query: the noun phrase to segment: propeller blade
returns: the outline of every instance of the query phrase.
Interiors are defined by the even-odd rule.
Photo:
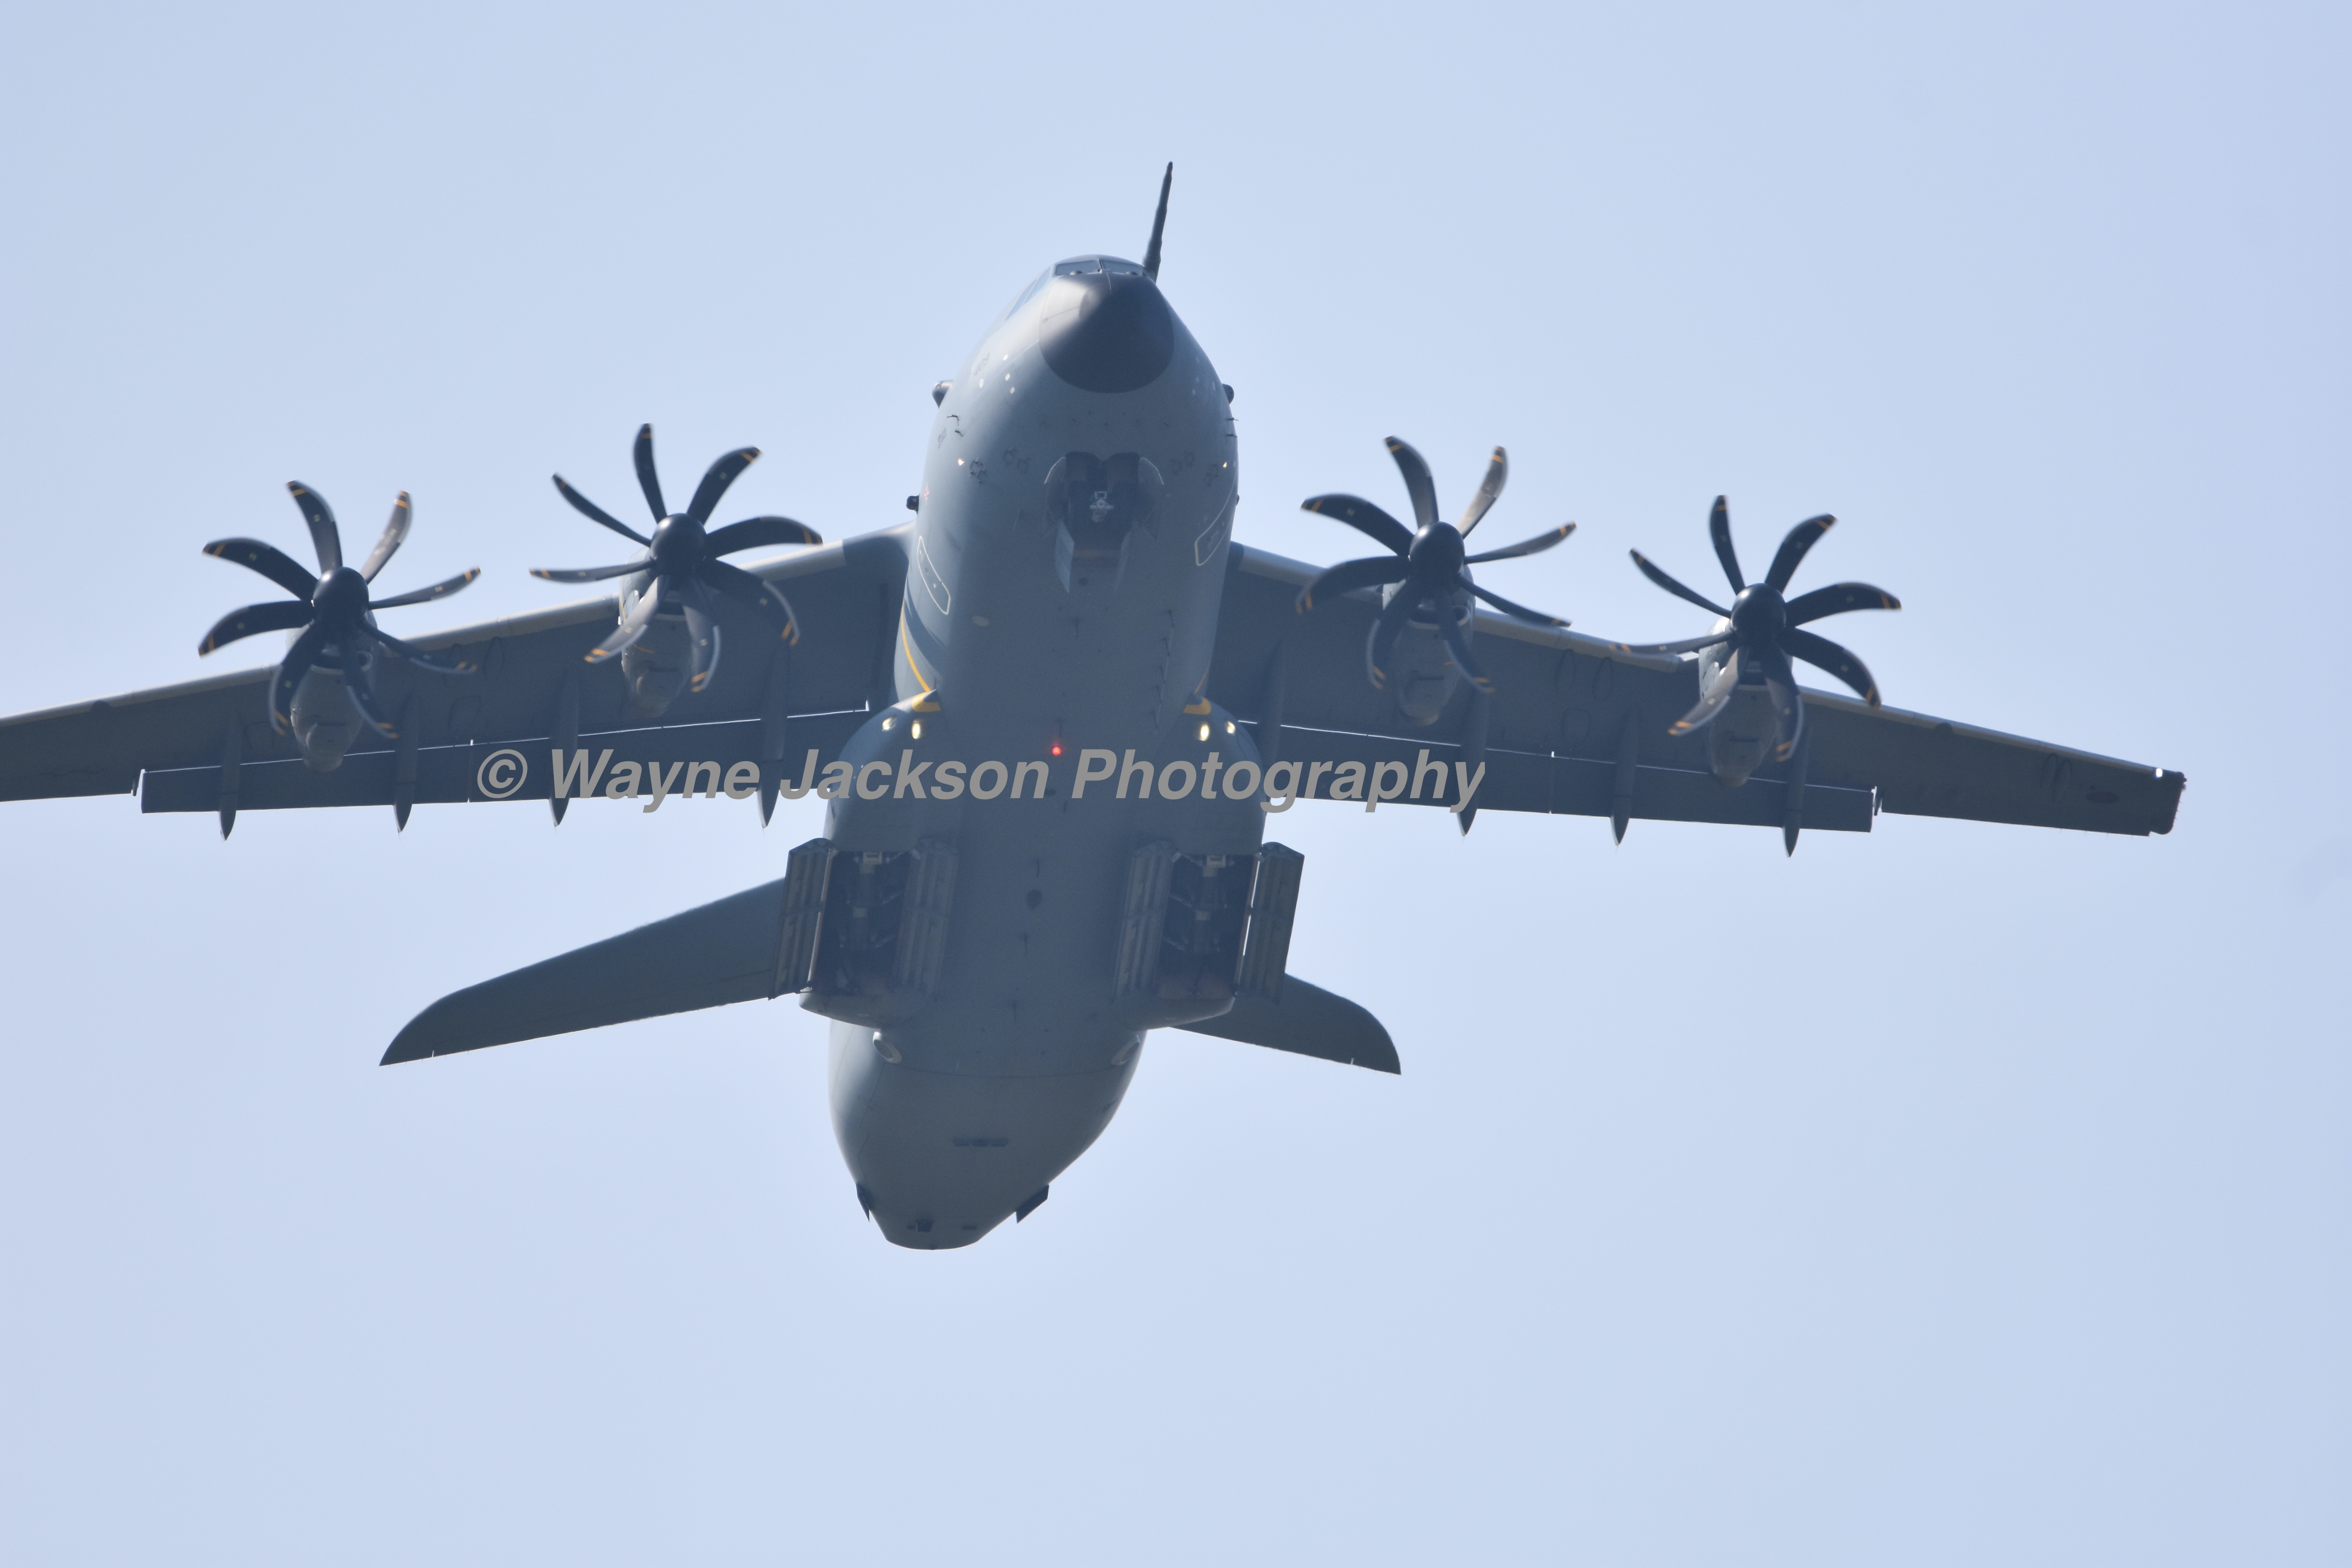
[[[1777,593],[1785,593],[1789,582],[1806,553],[1837,521],[1832,514],[1822,514],[1796,524],[1784,538],[1767,574],[1766,584]]]
[[[1632,551],[1631,555],[1638,569],[1654,584],[1671,593],[1723,618],[1729,619],[1729,611],[1685,586],[1650,562],[1637,551]]]
[[[1391,597],[1377,617],[1368,636],[1367,647],[1367,672],[1370,682],[1376,689],[1384,689],[1389,667],[1392,661],[1395,647],[1410,616],[1424,598],[1409,585]]]
[[[469,661],[445,659],[383,632],[379,628],[370,626],[362,629],[377,644],[415,667],[445,675],[462,675],[474,673],[478,667]]]
[[[1542,552],[1560,543],[1575,531],[1576,523],[1570,521],[1536,537],[1508,547],[1467,557],[1464,564],[1472,565],[1504,560],[1521,558]]]
[[[1811,591],[1787,604],[1787,623],[1793,626],[1837,614],[1867,609],[1900,610],[1901,603],[1891,595],[1873,585],[1857,583],[1843,583]]]
[[[696,692],[704,690],[718,668],[721,648],[721,628],[718,626],[707,586],[698,579],[688,579],[684,594],[686,620],[690,638],[689,689]]]
[[[1315,497],[1302,503],[1302,510],[1334,518],[1354,527],[1402,557],[1409,552],[1413,532],[1373,503],[1349,494],[1329,494]]]
[[[605,580],[647,570],[654,564],[647,559],[612,566],[583,569],[530,569],[530,574],[547,581],[562,583],[583,583]]]
[[[228,643],[262,632],[290,629],[308,624],[314,615],[312,606],[305,601],[289,600],[249,605],[229,613],[213,626],[198,647],[199,655],[207,655]]]
[[[1734,648],[1714,679],[1704,688],[1699,704],[1670,726],[1670,736],[1685,735],[1712,721],[1728,701],[1738,686],[1742,649]]]
[[[1493,684],[1470,653],[1469,641],[1464,627],[1450,612],[1451,605],[1440,604],[1439,630],[1454,663],[1479,691],[1490,694],[1494,689]]]
[[[1874,677],[1852,652],[1817,635],[1794,627],[1780,634],[1780,646],[1788,653],[1837,677],[1860,694],[1867,704],[1875,709],[1881,701]]]
[[[282,735],[290,725],[289,711],[295,688],[313,666],[329,639],[326,628],[314,620],[291,646],[272,677],[269,689],[269,707],[274,728]]]
[[[239,537],[213,542],[203,548],[205,554],[238,563],[260,574],[287,591],[307,600],[317,591],[318,578],[273,546],[260,541]]]
[[[289,481],[287,487],[302,514],[311,536],[321,576],[339,569],[342,563],[339,530],[330,508],[321,496],[298,481]]]
[[[761,454],[758,448],[746,447],[726,454],[712,463],[703,478],[688,510],[688,514],[698,526],[707,525],[709,516],[719,500],[735,480]]]
[[[781,615],[780,636],[788,644],[797,644],[800,635],[796,616],[788,599],[775,584],[722,561],[706,560],[700,566],[702,580],[717,591],[759,610],[772,624],[777,624]]]
[[[438,600],[463,589],[480,575],[480,568],[473,568],[454,577],[435,584],[383,599],[372,599],[370,605],[372,610],[399,607]]]
[[[632,610],[621,621],[616,628],[585,656],[586,663],[600,663],[623,653],[644,636],[659,607],[663,587],[663,581],[656,577],[647,587]]]
[[[1504,488],[1508,472],[1506,450],[1498,445],[1491,455],[1489,467],[1464,512],[1456,529],[1465,539],[1491,508]]]
[[[670,515],[663,497],[655,463],[653,429],[649,422],[642,425],[634,443],[633,458],[641,489],[657,523]]]
[[[816,545],[824,542],[820,532],[789,518],[769,515],[744,520],[708,532],[706,542],[707,552],[715,556],[746,549],[783,545]]]
[[[1644,655],[1679,655],[1729,642],[1735,635],[1731,629],[1726,628],[1714,633],[1671,643],[1650,645],[1612,645],[1617,651]]]
[[[1744,590],[1747,585],[1734,550],[1729,529],[1727,498],[1719,495],[1715,500],[1709,517],[1710,536],[1719,561],[1723,566],[1735,594]]]
[[[1775,708],[1777,734],[1776,761],[1787,761],[1801,735],[1804,718],[1802,699],[1787,656],[1779,647],[1768,644],[1757,651],[1765,672],[1765,684]]]
[[[1426,462],[1412,446],[1397,437],[1386,437],[1386,444],[1403,478],[1411,498],[1417,528],[1426,528],[1439,520],[1433,479]]]
[[[398,740],[399,734],[396,727],[384,714],[373,685],[372,660],[364,645],[360,639],[352,638],[342,644],[344,679],[346,687],[362,720],[387,739]]]
[[[1330,598],[1362,587],[1403,581],[1412,572],[1409,563],[1392,556],[1358,559],[1335,565],[1319,574],[1299,595],[1294,606],[1298,614],[1312,612],[1318,595]]]
[[[361,569],[362,577],[372,583],[404,542],[410,529],[413,514],[408,492],[401,491],[398,495],[385,528]]]
[[[1564,628],[1570,624],[1567,620],[1520,605],[1473,583],[1465,575],[1460,579],[1460,585],[1477,598],[1507,615],[1534,624]]]
[[[650,540],[612,516],[569,485],[561,475],[551,475],[553,482],[565,500],[583,515],[641,545],[650,545]]]

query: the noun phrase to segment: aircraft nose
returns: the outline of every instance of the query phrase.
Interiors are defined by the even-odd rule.
[[[1047,365],[1061,379],[1084,391],[1121,394],[1140,389],[1158,378],[1171,362],[1175,344],[1175,319],[1155,282],[1139,271],[1097,271],[1056,276],[1044,307],[1039,327],[1041,350]]]

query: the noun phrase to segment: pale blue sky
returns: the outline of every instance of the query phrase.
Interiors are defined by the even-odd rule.
[[[1403,1053],[1397,1080],[1187,1036],[1155,1036],[1120,1118],[1030,1222],[946,1256],[891,1249],[860,1219],[824,1114],[821,1026],[782,1002],[379,1070],[398,1025],[443,991],[776,876],[816,806],[596,810],[427,807],[396,837],[387,811],[143,819],[128,799],[1,805],[0,1556],[17,1563],[1287,1562],[2305,1563],[2352,1557],[2346,778],[2347,32],[2343,8],[899,7],[867,20],[759,7],[22,8],[1,22],[0,451],[11,492],[6,712],[197,676],[196,638],[250,584],[197,549],[225,532],[297,536],[284,480],[313,483],[360,529],[413,491],[405,584],[478,563],[483,581],[404,630],[550,603],[523,568],[596,555],[545,475],[625,494],[628,434],[651,418],[677,468],[744,441],[768,449],[740,496],[839,536],[901,520],[938,379],[1042,263],[1077,250],[1140,251],[1161,161],[1179,164],[1162,281],[1239,398],[1244,543],[1329,562],[1357,544],[1295,503],[1322,489],[1392,490],[1381,436],[1412,439],[1458,499],[1492,443],[1511,448],[1508,537],[1572,516],[1577,538],[1494,584],[1610,636],[1687,636],[1690,615],[1634,576],[1629,545],[1699,581],[1707,500],[1725,490],[1750,553],[1814,510],[1844,520],[1810,570],[1885,584],[1907,607],[1847,626],[1894,703],[2187,772],[2179,830],[2144,842],[1888,816],[1867,838],[1679,826],[1486,816],[1465,843],[1443,815],[1300,807],[1279,831],[1308,857],[1293,969],[1376,1010]]]

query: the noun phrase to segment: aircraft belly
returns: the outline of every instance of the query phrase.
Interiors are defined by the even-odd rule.
[[[835,1133],[845,1162],[886,1239],[908,1247],[943,1250],[973,1243],[1040,1193],[1100,1135],[1122,1100],[1140,1052],[1129,1050],[1124,1061],[1088,1071],[1017,1078],[995,1078],[929,1071],[883,1057],[873,1028],[835,1022],[831,1039],[831,1098]]]

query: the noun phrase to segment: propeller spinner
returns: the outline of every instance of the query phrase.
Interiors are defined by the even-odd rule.
[[[656,613],[672,607],[683,611],[691,641],[690,689],[703,690],[719,667],[721,642],[713,592],[734,599],[764,616],[786,643],[798,642],[798,626],[790,604],[775,585],[718,558],[725,553],[765,546],[821,544],[819,532],[786,517],[759,516],[711,530],[708,519],[729,487],[761,454],[754,447],[730,451],[710,465],[685,511],[672,514],[665,502],[655,463],[652,426],[646,424],[637,434],[633,453],[637,476],[656,524],[650,539],[620,521],[555,475],[552,480],[565,500],[586,517],[646,548],[644,555],[622,564],[585,569],[533,569],[532,574],[557,583],[587,583],[651,571],[655,578],[611,635],[585,656],[589,663],[600,662],[623,653],[646,635]]]
[[[1826,513],[1799,523],[1785,536],[1762,583],[1748,584],[1742,574],[1730,536],[1727,500],[1716,498],[1708,522],[1714,547],[1735,595],[1731,608],[1720,606],[1672,577],[1634,550],[1633,563],[1656,585],[1728,621],[1706,636],[1664,644],[1620,647],[1635,653],[1680,654],[1728,646],[1716,675],[1705,684],[1699,703],[1670,728],[1672,735],[1686,735],[1717,717],[1747,673],[1759,671],[1774,704],[1777,724],[1776,758],[1786,761],[1801,735],[1804,710],[1790,659],[1802,659],[1841,679],[1874,708],[1881,702],[1875,681],[1857,657],[1835,643],[1801,628],[1828,616],[1863,609],[1900,610],[1899,600],[1875,586],[1859,583],[1840,583],[1787,600],[1786,587],[1803,557],[1837,520]]]
[[[1482,692],[1494,688],[1470,652],[1468,636],[1454,613],[1454,595],[1466,593],[1512,616],[1541,626],[1566,626],[1568,621],[1518,605],[1475,584],[1465,567],[1536,554],[1560,543],[1576,527],[1572,521],[1509,547],[1470,556],[1465,542],[1496,500],[1508,476],[1505,448],[1495,448],[1486,473],[1456,525],[1440,521],[1431,471],[1422,456],[1405,441],[1391,437],[1386,444],[1404,479],[1417,524],[1412,531],[1373,503],[1349,494],[1322,495],[1302,502],[1303,510],[1334,517],[1387,546],[1392,554],[1345,562],[1322,573],[1297,596],[1297,613],[1310,613],[1318,596],[1399,583],[1370,630],[1367,646],[1367,676],[1375,689],[1384,688],[1397,643],[1412,616],[1427,605],[1452,661]]]
[[[312,666],[327,661],[333,647],[355,709],[365,721],[386,738],[397,739],[397,731],[383,712],[373,686],[371,648],[380,647],[422,668],[446,674],[471,673],[472,665],[443,662],[380,630],[370,619],[373,611],[435,601],[466,587],[480,574],[478,567],[431,586],[381,600],[371,599],[370,584],[406,538],[413,517],[409,495],[400,492],[385,528],[363,564],[357,571],[344,565],[338,525],[325,499],[297,480],[287,486],[305,519],[320,570],[317,577],[266,542],[242,537],[216,541],[205,546],[205,553],[243,565],[270,579],[297,597],[246,606],[225,616],[207,634],[197,651],[205,656],[230,642],[266,631],[306,628],[289,647],[270,684],[268,702],[274,726],[285,733],[294,689]]]

